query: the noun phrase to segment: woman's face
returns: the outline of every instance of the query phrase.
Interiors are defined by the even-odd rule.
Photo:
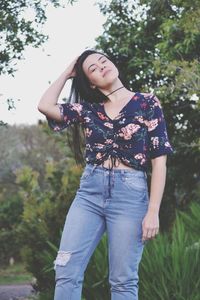
[[[118,78],[119,74],[118,70],[114,64],[106,57],[101,54],[95,53],[90,55],[84,60],[83,65],[82,67],[85,74],[90,82],[92,87],[103,88],[105,88],[109,86]]]

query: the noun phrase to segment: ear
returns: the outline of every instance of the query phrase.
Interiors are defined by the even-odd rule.
[[[95,85],[91,84],[90,83],[90,87],[93,89],[97,88],[96,87]]]

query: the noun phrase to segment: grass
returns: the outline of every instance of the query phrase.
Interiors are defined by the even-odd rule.
[[[15,263],[15,264],[6,268],[1,268],[0,271],[0,285],[13,284],[20,284],[29,283],[33,280],[33,276],[26,271],[23,264],[21,263]]]

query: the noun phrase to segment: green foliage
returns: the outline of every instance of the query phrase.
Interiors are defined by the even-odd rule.
[[[69,150],[65,142],[66,138],[60,135],[54,135],[48,127],[46,123],[42,123],[38,126],[34,125],[30,126],[12,126],[2,127],[0,131],[0,140],[4,141],[0,145],[0,226],[0,265],[7,265],[10,257],[12,256],[19,261],[20,257],[20,250],[22,247],[21,242],[24,246],[24,240],[20,241],[17,228],[22,219],[22,214],[24,206],[22,199],[24,195],[19,196],[18,192],[21,186],[21,182],[16,182],[16,171],[24,166],[30,182],[27,182],[25,188],[30,188],[31,180],[35,179],[35,187],[37,190],[37,183],[42,191],[47,188],[47,182],[45,178],[47,175],[45,169],[47,168],[50,175],[51,162],[55,161],[59,161],[61,167],[70,165],[70,159]],[[36,178],[29,178],[29,171],[34,169]],[[63,176],[63,181],[66,181],[66,176]],[[50,218],[47,222],[52,222]],[[45,205],[43,205],[43,209],[45,210]],[[29,192],[31,195],[31,188]]]
[[[31,283],[31,282],[33,279],[31,275],[32,274],[27,273],[27,272],[24,267],[24,266],[21,262],[19,263],[15,263],[12,265],[6,266],[5,268],[1,266],[0,273],[0,285],[17,284]]]
[[[125,84],[134,91],[154,92],[161,101],[167,123],[168,134],[174,150],[173,156],[168,158],[169,167],[166,188],[160,211],[161,230],[169,230],[175,216],[175,207],[184,208],[190,201],[200,199],[198,193],[200,173],[200,129],[199,125],[200,113],[200,84],[200,62],[199,58],[200,48],[200,33],[199,29],[200,11],[199,1],[178,1],[174,0],[168,1],[149,0],[127,1],[111,1],[110,3],[99,1],[99,6],[102,12],[107,18],[102,35],[96,39],[97,43],[97,48],[102,50],[113,58],[117,63],[122,73],[122,77],[126,78]]]
[[[198,241],[200,237],[199,238],[200,228],[200,221],[199,223],[200,217],[200,213],[199,204],[194,202],[188,207],[186,211],[180,211],[179,213],[186,229],[188,234],[188,236],[187,236],[190,241],[191,238],[191,244],[194,240]]]
[[[61,144],[61,137],[52,134],[42,123],[42,125],[20,126],[12,126],[2,127],[0,131],[0,140],[4,142],[0,144],[0,189],[6,188],[8,193],[11,191],[15,193],[18,188],[15,181],[16,178],[15,171],[19,168],[25,165],[29,165],[40,174],[39,179],[41,184],[44,176],[45,164],[47,163],[45,162],[54,160],[56,161],[64,159],[68,153],[68,148],[65,144],[65,137],[63,137]]]
[[[48,36],[41,33],[42,27],[47,19],[46,13],[49,6],[52,5],[56,8],[59,7],[65,7],[66,4],[73,4],[77,0],[69,0],[64,3],[59,0],[43,0],[39,1],[35,0],[4,0],[0,2],[0,32],[1,38],[0,61],[0,74],[6,74],[10,75],[14,77],[14,73],[17,71],[16,66],[18,60],[24,59],[23,52],[27,46],[31,46],[37,48],[41,46],[45,42],[48,40]],[[11,98],[7,99],[8,106],[8,110],[14,108],[14,100]],[[0,120],[0,126],[4,126],[7,124]]]
[[[42,271],[46,265],[46,261],[44,257],[48,248],[47,241],[52,243],[58,245],[60,241],[60,231],[63,226],[66,215],[77,190],[81,171],[80,167],[75,167],[69,163],[62,161],[58,163],[52,162],[46,162],[45,174],[43,181],[43,187],[41,188],[38,181],[39,173],[33,170],[28,166],[21,169],[17,170],[17,184],[21,186],[19,194],[23,202],[23,209],[22,220],[18,228],[18,233],[20,238],[20,242],[23,246],[21,252],[22,257],[26,264],[27,270],[32,273],[37,280],[37,284],[36,288],[40,291],[48,290],[52,285],[52,274],[48,276]]]
[[[190,208],[188,212],[180,212],[176,214],[176,220],[172,230],[171,235],[165,233],[165,234],[160,235],[154,240],[148,243],[145,247],[140,267],[140,297],[145,300],[148,299],[163,300],[167,299],[178,300],[198,300],[200,287],[200,281],[199,277],[200,269],[200,240],[195,231],[193,230],[199,222],[200,212],[200,205],[196,203],[191,203]]]
[[[21,200],[19,196],[15,195],[12,195],[14,196],[5,199],[3,193],[0,198],[0,265],[3,266],[7,265],[9,263],[9,259],[12,257],[16,259],[19,259],[20,253],[19,254],[20,244],[18,238],[17,227],[21,221],[21,216],[23,209],[22,201]]]
[[[47,17],[46,16],[47,7],[52,5],[56,8],[61,6],[64,7],[63,2],[61,5],[61,1],[57,0],[39,1],[34,0],[22,1],[24,0],[16,1],[6,0],[0,2],[0,31],[2,39],[1,44],[2,45],[0,53],[0,74],[3,73],[13,74],[16,69],[14,68],[16,61],[23,58],[23,52],[25,47],[29,46],[38,47],[48,39],[48,36],[41,33],[42,26],[46,21]],[[65,4],[73,4],[74,0],[70,0]]]
[[[191,203],[186,212],[176,212],[176,220],[170,233],[163,233],[158,235],[156,239],[148,242],[144,249],[143,256],[140,264],[139,273],[140,280],[139,293],[139,299],[147,300],[151,299],[158,300],[164,300],[168,299],[177,300],[198,300],[200,285],[199,273],[200,271],[200,240],[197,234],[199,225],[200,211],[200,205],[196,203]],[[108,254],[107,235],[104,234],[99,244],[95,250],[86,269],[82,295],[86,300],[95,299],[99,300],[103,299],[110,300],[110,288],[108,280]],[[52,243],[48,242],[49,247],[42,255],[46,265],[43,270],[51,280],[53,286],[54,278],[53,264],[58,248]],[[40,300],[49,300],[53,298],[54,289],[52,288],[40,295]]]

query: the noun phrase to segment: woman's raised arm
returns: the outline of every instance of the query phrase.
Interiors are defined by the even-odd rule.
[[[67,80],[75,76],[74,66],[76,62],[78,57],[77,58],[73,60],[63,73],[52,83],[42,96],[38,104],[38,110],[42,113],[47,117],[51,118],[58,121],[61,121],[61,117],[59,108],[57,104],[59,96]]]

